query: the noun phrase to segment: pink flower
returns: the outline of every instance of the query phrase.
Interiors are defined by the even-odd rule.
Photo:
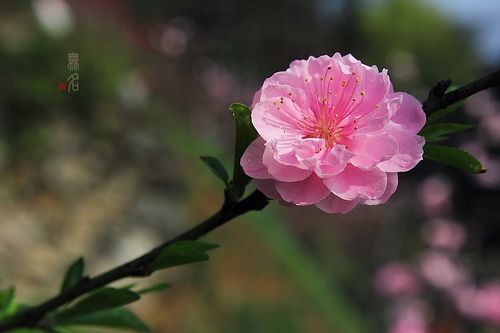
[[[466,285],[469,280],[469,272],[463,267],[454,262],[448,255],[435,251],[428,251],[421,256],[420,266],[421,274],[428,282],[436,287],[451,290]]]
[[[427,313],[426,315],[428,305],[425,303],[417,299],[413,299],[401,302],[396,310],[395,317],[393,322],[389,330],[390,333],[429,333],[430,331],[428,328],[427,317]]]
[[[500,326],[500,285],[492,283],[480,289],[477,295],[477,301],[479,316],[483,319]]]
[[[467,286],[464,288],[458,288],[453,291],[452,295],[457,307],[462,314],[475,319],[487,321],[492,324],[500,326],[500,285],[496,282],[491,282],[488,284],[479,288],[472,286]]]
[[[459,312],[466,316],[470,318],[480,318],[481,313],[479,308],[478,297],[479,291],[473,284],[467,284],[450,290],[451,297],[454,301],[455,305]]]
[[[420,183],[420,184],[417,190],[417,195],[423,207],[424,212],[431,217],[447,215],[452,209],[452,200],[453,189],[448,179],[440,176],[431,176]]]
[[[390,296],[397,296],[412,295],[418,292],[420,287],[417,275],[412,268],[402,264],[396,263],[392,263],[381,268],[377,273],[375,279],[375,286],[380,293]]]
[[[386,70],[379,72],[376,66],[368,67],[350,55],[344,57],[337,53],[333,57],[325,56],[294,61],[286,71],[276,73],[266,80],[253,99],[252,122],[260,136],[248,147],[241,160],[241,164],[246,174],[255,179],[256,187],[269,197],[298,205],[315,205],[325,212],[334,213],[345,213],[351,210],[358,204],[375,205],[384,203],[395,192],[398,181],[397,173],[411,170],[422,158],[424,139],[416,135],[426,122],[421,103],[406,93],[394,92]]]
[[[425,225],[423,231],[424,240],[433,247],[453,252],[457,252],[461,248],[465,241],[466,235],[464,228],[460,225],[450,220],[442,219],[435,219]]]

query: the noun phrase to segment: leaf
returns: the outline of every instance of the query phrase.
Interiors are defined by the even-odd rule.
[[[198,241],[179,241],[168,246],[160,252],[153,263],[152,268],[153,270],[157,270],[186,264],[208,260],[209,256],[205,252],[217,248],[219,245]]]
[[[434,142],[443,140],[447,138],[446,135],[452,134],[474,128],[474,126],[472,125],[456,123],[438,123],[440,124],[435,124],[427,126],[422,129],[419,134],[425,137],[426,142]]]
[[[137,291],[137,293],[142,294],[144,294],[154,292],[162,291],[171,287],[171,284],[165,283],[159,283],[154,285]]]
[[[440,142],[449,139],[449,137],[445,136],[435,136],[437,137],[427,138],[426,138],[425,142],[426,144],[431,143]]]
[[[9,314],[9,310],[11,309],[15,294],[15,289],[14,287],[10,287],[0,291],[0,318],[3,318],[4,316]]]
[[[226,187],[227,189],[229,186],[229,177],[227,172],[224,166],[217,158],[210,156],[200,156],[200,158],[210,169],[218,178],[222,180]]]
[[[83,277],[84,269],[84,260],[82,256],[72,263],[72,264],[67,270],[61,286],[60,293],[62,293],[75,287]]]
[[[467,172],[477,174],[486,172],[486,169],[482,166],[481,162],[476,159],[473,155],[468,152],[464,150],[452,147],[445,146],[431,145],[425,145],[424,148],[424,158],[430,159],[450,165]]]
[[[428,116],[426,120],[426,124],[429,125],[436,123],[443,118],[453,113],[459,109],[455,104],[444,109],[434,112]]]
[[[150,332],[149,327],[131,311],[125,308],[119,308],[115,309],[112,309],[75,317],[64,322],[64,325],[87,326],[97,326],[121,329],[127,329],[139,332]]]
[[[89,314],[122,306],[131,303],[140,299],[140,295],[139,294],[127,289],[119,289],[109,287],[98,290],[70,307],[57,314],[55,318],[57,322],[64,323],[74,318]]]
[[[134,288],[137,284],[138,283],[131,283],[129,284],[128,284],[124,286],[120,286],[119,289],[130,289]]]
[[[231,199],[239,199],[243,194],[246,186],[250,181],[252,179],[245,174],[240,164],[240,160],[247,147],[259,136],[251,121],[251,110],[246,105],[239,103],[232,103],[229,108],[235,118],[236,126],[235,151],[233,170],[233,176],[232,187],[230,193]]]

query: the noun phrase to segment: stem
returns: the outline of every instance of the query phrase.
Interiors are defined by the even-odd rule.
[[[262,210],[270,200],[257,190],[243,200],[236,202],[229,200],[227,194],[225,201],[220,210],[211,217],[185,232],[162,244],[143,255],[135,259],[111,269],[92,278],[83,278],[75,287],[52,298],[38,305],[6,319],[0,323],[0,332],[6,332],[12,329],[26,327],[37,327],[47,314],[55,310],[61,306],[76,299],[80,296],[89,292],[126,277],[141,277],[148,276],[152,274],[151,266],[158,254],[164,249],[175,242],[183,240],[195,240],[203,236],[209,232],[221,226],[234,218],[250,211]]]
[[[454,90],[448,93],[444,94],[444,91],[448,88],[452,81],[441,81],[429,92],[429,96],[423,103],[423,108],[426,113],[429,114],[438,110],[443,109],[457,102],[467,98],[483,90],[500,85],[500,69],[494,72],[469,83]]]

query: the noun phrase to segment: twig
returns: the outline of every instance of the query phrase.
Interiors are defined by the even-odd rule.
[[[438,110],[443,109],[457,102],[465,99],[483,90],[500,85],[500,70],[497,71],[471,82],[448,93],[444,94],[444,91],[448,88],[451,83],[451,80],[441,81],[429,92],[429,96],[423,103],[423,108],[426,113],[429,114]]]
[[[26,327],[37,327],[46,315],[63,305],[74,300],[84,294],[102,287],[110,283],[126,277],[141,277],[150,275],[153,271],[151,267],[157,255],[168,246],[175,242],[183,240],[195,240],[201,237],[236,217],[250,211],[261,210],[268,204],[269,199],[257,190],[243,200],[236,202],[229,200],[227,194],[225,202],[219,211],[211,217],[185,232],[153,249],[147,253],[133,260],[109,270],[92,278],[84,278],[73,288],[54,297],[40,304],[4,320],[0,325],[0,332],[6,332],[12,329]]]

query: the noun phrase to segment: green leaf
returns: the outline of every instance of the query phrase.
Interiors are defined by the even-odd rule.
[[[128,289],[119,289],[108,287],[99,290],[82,299],[74,305],[64,310],[56,315],[55,320],[60,323],[64,323],[74,318],[85,315],[101,311],[119,307],[131,303],[140,299],[140,295]]]
[[[134,288],[137,284],[138,283],[132,283],[122,286],[120,286],[119,289],[130,289]]]
[[[474,126],[472,125],[456,123],[440,123],[438,124],[428,125],[421,130],[419,135],[425,136],[426,142],[434,142],[443,140],[447,138],[446,135],[452,134],[474,128]]]
[[[71,265],[67,270],[63,281],[60,290],[60,294],[75,287],[83,277],[84,269],[84,261],[83,256],[74,261]]]
[[[239,199],[243,194],[246,186],[250,181],[252,179],[245,174],[240,164],[240,160],[247,147],[259,136],[251,121],[251,110],[246,105],[239,103],[232,103],[229,108],[235,118],[236,126],[235,151],[233,170],[233,179],[231,188],[229,193],[232,199],[235,200]]]
[[[12,307],[15,294],[15,289],[14,287],[10,287],[0,291],[0,318],[3,318],[4,316],[9,314],[9,311]]]
[[[472,155],[468,152],[464,150],[452,147],[433,145],[425,145],[424,148],[424,158],[430,159],[450,165],[467,172],[477,174],[486,172],[486,170],[478,160]]]
[[[138,332],[150,332],[149,327],[131,311],[125,308],[119,308],[97,312],[90,314],[75,317],[66,321],[63,325],[88,326],[96,326],[120,329],[126,329]]]
[[[171,284],[165,283],[159,283],[154,285],[137,291],[137,293],[142,294],[144,294],[154,292],[162,291],[171,287]]]
[[[179,241],[167,247],[160,252],[153,263],[152,268],[153,270],[157,270],[186,264],[208,260],[209,256],[205,252],[217,248],[219,245],[198,241]]]
[[[426,144],[430,143],[434,143],[444,141],[449,139],[449,137],[445,136],[435,136],[437,137],[427,138],[426,138],[425,142]]]
[[[217,158],[209,156],[200,156],[200,158],[210,169],[218,178],[222,180],[226,187],[227,189],[229,186],[229,177],[227,172],[224,166]]]
[[[436,123],[443,118],[453,113],[459,109],[455,104],[444,109],[434,112],[427,117],[426,121],[426,125],[430,125]]]

